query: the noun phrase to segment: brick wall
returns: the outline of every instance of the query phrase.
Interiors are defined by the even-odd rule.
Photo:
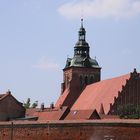
[[[62,93],[66,88],[69,89],[69,93],[67,97],[62,105],[64,106],[68,106],[71,107],[80,95],[82,91],[88,83],[89,84],[94,83],[98,81],[100,81],[100,69],[98,68],[87,68],[73,67],[69,67],[71,68],[64,69],[63,82],[61,86],[61,94],[64,94]]]
[[[41,123],[25,124],[18,124],[16,121],[16,125],[14,122],[13,129],[11,124],[10,123],[8,124],[0,125],[0,140],[139,140],[140,138],[140,123],[130,123],[122,122],[124,123],[116,122],[117,123],[111,122],[99,122],[93,121],[77,122],[67,122],[62,121],[58,122]]]

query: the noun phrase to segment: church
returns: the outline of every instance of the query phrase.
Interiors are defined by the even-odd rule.
[[[39,140],[89,140],[139,140],[140,138],[140,93],[140,72],[139,74],[135,68],[133,72],[104,80],[101,80],[101,68],[96,59],[92,59],[90,55],[90,47],[86,40],[86,31],[83,25],[83,20],[81,20],[81,25],[80,29],[78,33],[78,41],[74,47],[74,54],[73,58],[67,58],[65,66],[63,70],[63,81],[61,85],[61,93],[58,99],[55,104],[50,104],[50,107],[46,107],[42,103],[40,108],[32,108],[26,109],[26,116],[25,113],[25,109],[22,104],[19,102],[12,96],[10,91],[0,95],[0,121],[8,121],[6,122],[0,122],[0,140],[20,140],[34,140],[32,139]]]
[[[140,112],[140,72],[139,74],[135,68],[133,72],[106,80],[101,80],[101,68],[98,63],[96,59],[91,58],[90,53],[90,47],[86,40],[86,31],[83,25],[83,19],[81,19],[81,26],[78,32],[78,40],[74,47],[74,54],[73,58],[67,58],[65,66],[63,70],[63,82],[61,85],[61,92],[60,96],[55,104],[51,104],[49,108],[46,108],[43,106],[39,109],[32,111],[32,109],[27,110],[26,115],[31,116],[37,116],[39,120],[90,120],[94,119],[115,118],[119,118],[126,113],[126,109],[129,115],[133,115]],[[139,119],[139,116],[134,117]]]

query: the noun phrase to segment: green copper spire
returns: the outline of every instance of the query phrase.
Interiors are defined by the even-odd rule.
[[[66,66],[65,68],[73,66],[76,67],[94,67],[99,68],[99,66],[96,60],[95,59],[91,59],[90,56],[90,49],[89,45],[86,41],[86,31],[83,25],[83,19],[81,19],[81,26],[78,32],[78,40],[74,48],[74,57],[72,58],[68,58],[67,61]]]
[[[78,41],[75,46],[74,49],[74,56],[78,56],[76,55],[83,57],[90,57],[89,54],[89,46],[87,42],[86,41],[86,32],[84,27],[83,26],[83,19],[81,19],[81,26],[78,33],[80,34],[78,34],[79,38]]]

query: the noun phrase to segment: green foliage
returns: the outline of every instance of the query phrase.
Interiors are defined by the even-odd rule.
[[[140,106],[136,107],[135,106],[131,104],[128,104],[124,106],[119,106],[118,109],[118,113],[120,116],[120,118],[127,119],[136,119],[140,118]]]
[[[27,109],[32,108],[36,108],[38,105],[38,101],[36,101],[32,104],[31,105],[31,101],[29,97],[26,102],[23,102],[23,106]]]
[[[38,101],[36,101],[32,104],[31,108],[36,108],[38,105]]]
[[[26,102],[23,103],[23,105],[26,109],[30,108],[31,103],[30,102],[30,98],[28,98]]]

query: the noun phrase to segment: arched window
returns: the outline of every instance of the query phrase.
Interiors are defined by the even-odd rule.
[[[81,75],[79,79],[80,79],[80,85],[84,84],[83,83],[83,79]]]
[[[94,81],[94,79],[92,75],[90,78],[90,83],[93,83]]]
[[[85,80],[85,84],[88,84],[88,77],[86,75]]]

